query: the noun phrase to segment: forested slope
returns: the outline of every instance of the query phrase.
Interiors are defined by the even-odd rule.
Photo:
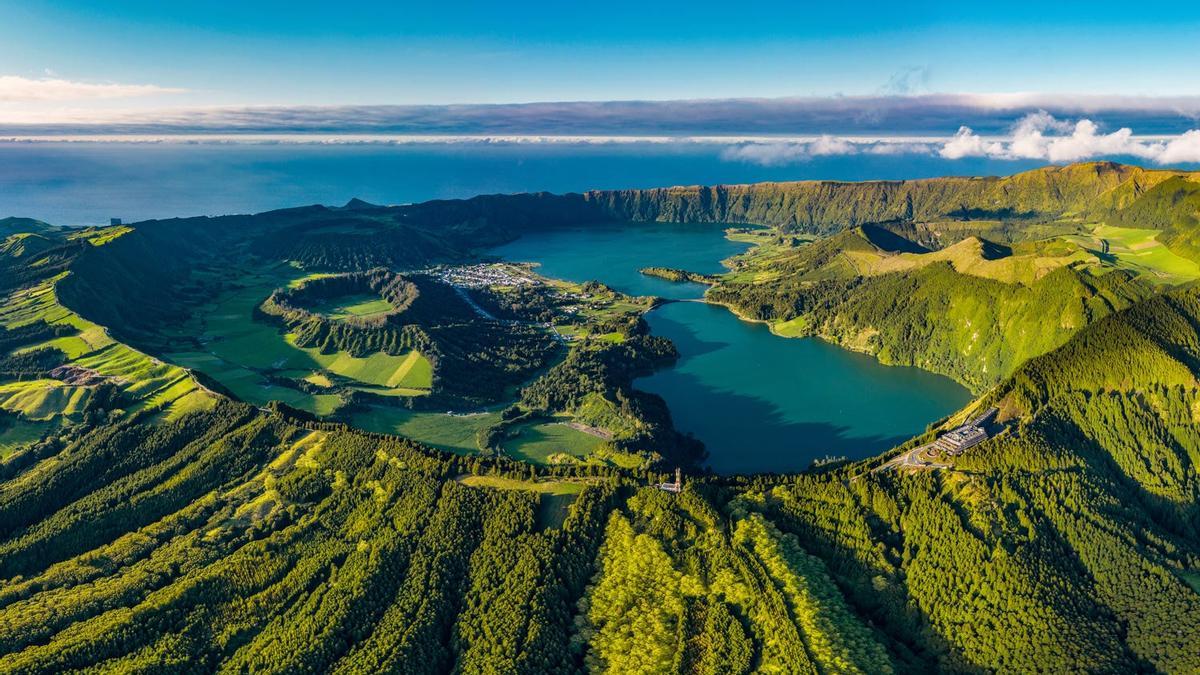
[[[1131,206],[1144,192],[1173,177],[1194,178],[1185,171],[1151,170],[1104,161],[1033,170],[1007,177],[946,178],[900,181],[871,181],[857,182],[811,181],[741,185],[677,187],[645,190],[587,192],[586,198],[617,219],[635,221],[755,223],[826,235],[856,225],[879,223],[932,222],[942,220],[982,221],[1027,220],[1052,220],[1073,214],[1101,218]]]
[[[1024,281],[1000,281],[987,264],[1023,250],[981,241],[976,261],[954,256],[900,270],[865,273],[863,256],[925,256],[923,246],[868,228],[785,251],[795,265],[767,278],[746,306],[772,312],[803,309],[812,329],[853,344],[865,339],[860,326],[877,327],[888,359],[949,371],[968,361],[936,361],[966,344],[1001,355],[981,362],[995,387],[955,419],[998,405],[1000,434],[938,468],[900,469],[876,459],[790,476],[687,476],[678,495],[653,488],[667,476],[600,465],[536,466],[500,457],[460,456],[310,418],[278,404],[259,409],[204,390],[202,406],[177,406],[129,370],[113,376],[111,401],[85,378],[71,387],[98,395],[56,432],[0,459],[0,673],[175,672],[514,673],[575,672],[783,673],[1200,672],[1200,290],[1150,289],[1129,274],[1064,263]],[[53,366],[13,351],[30,343],[126,354],[194,392],[193,380],[107,336],[152,340],[247,261],[347,269],[456,259],[474,246],[579,217],[695,218],[742,218],[813,229],[849,225],[845,208],[864,219],[887,216],[912,194],[932,218],[980,207],[993,216],[1131,204],[1170,176],[1112,165],[1087,165],[1002,179],[870,185],[837,207],[810,209],[801,193],[844,190],[830,183],[718,202],[692,212],[688,189],[639,206],[648,192],[567,197],[521,196],[511,220],[493,220],[505,197],[402,207],[320,207],[235,219],[141,225],[70,240],[49,232],[50,247],[12,242],[11,259],[34,253],[50,272],[4,277],[15,289],[3,309],[6,379],[24,385]],[[565,358],[523,396],[530,408],[580,406],[598,390],[614,390],[629,408],[650,405],[625,389],[648,355],[668,356],[670,345],[633,331],[621,342]],[[931,328],[939,316],[974,329],[947,342]]]
[[[0,486],[0,576],[0,668],[7,672],[214,670],[370,672],[818,672],[1192,672],[1200,667],[1200,595],[1188,583],[1199,568],[1197,497],[1200,296],[1189,290],[1144,302],[1103,320],[1020,370],[994,394],[1009,430],[957,460],[954,469],[924,472],[870,471],[877,461],[795,477],[691,478],[678,496],[643,486],[650,477],[606,468],[538,469],[510,461],[446,456],[401,440],[301,421],[229,402],[158,428],[130,422],[74,434],[48,459],[7,476]]]
[[[20,674],[99,666],[103,670],[397,671],[401,673],[599,671],[882,673],[889,671],[1075,670],[1187,672],[1200,666],[1200,598],[1184,579],[1200,565],[1195,539],[1195,371],[1166,356],[1095,405],[1097,382],[1065,383],[1056,379],[1119,350],[1151,351],[1132,311],[1062,347],[1079,366],[1032,368],[1006,388],[1006,411],[1028,409],[1007,432],[947,470],[929,473],[867,472],[865,466],[783,479],[690,479],[682,495],[637,487],[645,478],[608,470],[608,478],[530,477],[547,472],[504,461],[453,458],[392,438],[302,423],[230,403],[157,429],[127,424],[80,434],[46,461],[0,484],[0,507],[6,526],[0,549],[0,572],[7,580],[0,596],[0,668]],[[563,520],[553,515],[561,505],[531,488],[574,483],[581,490]],[[455,477],[476,471],[504,490],[468,485]],[[1153,471],[1174,461],[1175,473]]]

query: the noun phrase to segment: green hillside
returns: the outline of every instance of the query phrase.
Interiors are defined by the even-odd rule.
[[[811,243],[762,245],[736,262],[734,270],[708,291],[707,299],[727,306],[744,318],[768,322],[776,333],[787,336],[819,336],[848,348],[871,353],[884,363],[917,366],[950,376],[979,392],[999,382],[1025,361],[1060,345],[1079,329],[1112,312],[1156,293],[1161,279],[1144,266],[1110,263],[1072,242],[1002,245],[972,237],[935,252],[890,251],[876,246],[859,227]],[[1191,271],[1177,269],[1183,279]]]
[[[1198,672],[1200,664],[1200,302],[1190,175],[1095,162],[999,177],[860,183],[815,182],[554,195],[512,195],[391,207],[348,205],[69,231],[11,220],[0,266],[0,672],[809,673]],[[701,470],[698,442],[674,430],[664,399],[637,390],[635,380],[678,357],[674,344],[650,333],[641,316],[657,304],[606,287],[544,278],[528,266],[479,259],[479,250],[536,228],[666,219],[767,224],[732,233],[756,244],[711,284],[707,297],[786,335],[814,335],[900,363],[949,374],[980,392],[979,398],[887,455],[784,475],[717,476]],[[996,406],[988,441],[928,464],[903,461],[937,435]],[[679,492],[660,489],[678,465],[685,472]],[[687,280],[688,270],[648,268]]]
[[[407,672],[682,670],[688,672],[944,672],[1068,670],[1081,664],[1100,671],[1188,672],[1200,666],[1200,596],[1185,581],[1200,567],[1196,497],[1200,440],[1194,425],[1200,297],[1188,290],[1152,300],[1104,320],[1022,369],[994,394],[1004,405],[1008,431],[944,471],[870,471],[871,461],[829,473],[740,480],[690,479],[679,496],[640,486],[650,477],[614,470],[536,470],[515,462],[441,455],[408,442],[306,423],[228,403],[157,429],[117,424],[67,443],[53,463],[38,464],[2,485],[0,572],[8,580],[0,597],[0,666],[7,671],[56,671],[95,665],[107,671],[200,662],[212,669],[372,671],[402,663]],[[552,480],[583,486],[563,493]],[[1113,363],[1113,354],[1125,354],[1129,369]],[[457,480],[475,472],[496,478]]]

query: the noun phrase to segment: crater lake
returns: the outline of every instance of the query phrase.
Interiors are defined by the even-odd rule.
[[[597,280],[630,295],[654,295],[673,300],[645,315],[652,333],[673,340],[681,356],[675,364],[636,381],[637,388],[663,396],[678,430],[694,434],[708,448],[707,466],[720,473],[801,471],[824,457],[864,458],[896,445],[968,402],[972,395],[949,378],[912,367],[884,366],[870,356],[845,350],[815,338],[786,338],[773,335],[765,325],[743,321],[724,308],[702,302],[704,285],[672,282],[643,275],[638,270],[651,266],[673,267],[706,274],[725,271],[721,261],[746,249],[749,245],[726,239],[723,226],[643,223],[530,234],[490,252],[509,261],[538,263],[541,275],[579,282]]]

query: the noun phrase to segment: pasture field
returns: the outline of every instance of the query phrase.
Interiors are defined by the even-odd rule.
[[[303,377],[304,380],[321,387],[333,387],[333,382],[326,374],[315,371]]]
[[[41,439],[45,433],[57,425],[50,423],[29,421],[17,418],[11,421],[0,430],[0,460],[27,445]]]
[[[72,386],[53,379],[38,379],[0,384],[0,409],[20,415],[23,419],[35,421],[49,421],[61,416],[71,418],[82,412],[90,399],[93,391],[92,387]]]
[[[542,464],[548,463],[551,455],[564,454],[579,458],[586,458],[605,442],[604,439],[568,426],[561,422],[544,422],[517,426],[513,432],[513,436],[504,440],[500,445],[507,454],[515,458]]]
[[[1103,242],[1108,242],[1108,252],[1118,266],[1137,272],[1158,283],[1181,283],[1200,278],[1200,265],[1173,252],[1157,240],[1158,230],[1101,225],[1093,229],[1093,237],[1079,236],[1064,237],[1096,250],[1102,250]]]
[[[396,407],[377,406],[351,416],[350,423],[356,427],[369,431],[403,436],[436,448],[460,454],[473,454],[479,451],[476,435],[482,429],[490,426],[499,420],[499,412],[449,415],[441,412],[413,411]]]
[[[89,370],[115,384],[132,403],[130,411],[160,410],[169,418],[186,411],[212,405],[211,396],[201,390],[184,369],[163,362],[112,339],[105,329],[82,318],[58,302],[54,284],[63,277],[57,276],[37,286],[13,293],[0,308],[0,324],[7,328],[23,326],[37,321],[73,327],[79,332],[19,348],[18,353],[50,347],[62,352],[70,365]],[[94,386],[69,385],[53,379],[0,383],[0,408],[21,414],[24,420],[43,421],[74,417],[84,409],[94,391]]]
[[[74,239],[83,238],[94,246],[102,246],[128,233],[134,231],[132,227],[125,225],[118,225],[116,226],[94,228],[86,228],[77,233],[68,235],[68,239]]]
[[[345,352],[322,354],[318,349],[297,347],[289,335],[281,333],[275,326],[254,319],[255,308],[276,288],[320,276],[306,275],[287,265],[250,273],[239,278],[240,284],[198,309],[189,325],[188,332],[198,336],[205,351],[186,351],[166,354],[164,358],[209,375],[242,399],[257,405],[276,400],[321,416],[332,414],[342,402],[335,393],[313,394],[268,380],[267,373],[302,380],[325,387],[346,386],[389,396],[415,396],[427,394],[432,385],[432,365],[415,350],[394,356],[379,352],[360,359]],[[352,309],[362,312],[362,306],[355,304]]]
[[[322,354],[318,349],[294,347],[289,336],[281,336],[283,340],[295,350],[304,354],[317,366],[331,373],[362,383],[379,387],[400,387],[414,389],[429,389],[432,384],[432,365],[415,350],[394,356],[379,351],[367,357],[355,357],[345,352],[336,352],[332,354]],[[289,365],[296,363],[290,360]],[[296,364],[303,368],[304,364]]]
[[[334,320],[343,320],[356,317],[361,318],[368,318],[385,314],[395,309],[392,304],[377,295],[369,294],[356,294],[330,299],[313,306],[312,311],[326,316]]]
[[[786,321],[776,321],[770,324],[770,330],[775,334],[784,337],[798,337],[807,335],[808,327],[808,317],[802,315]]]

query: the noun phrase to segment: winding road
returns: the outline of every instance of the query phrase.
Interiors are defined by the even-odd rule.
[[[912,469],[941,469],[950,468],[951,465],[932,461],[925,452],[935,444],[931,443],[911,449],[901,454],[873,470],[875,471],[896,470],[905,468]]]

